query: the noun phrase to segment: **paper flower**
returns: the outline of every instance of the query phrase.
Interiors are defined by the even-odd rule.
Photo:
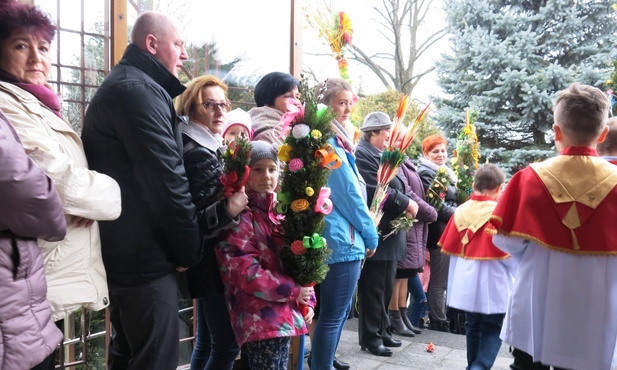
[[[281,161],[285,162],[289,162],[291,158],[290,157],[291,148],[288,144],[284,144],[279,147],[278,153],[278,157]]]
[[[295,159],[291,159],[288,164],[288,167],[291,172],[296,172],[304,168],[304,164],[302,160],[299,158],[293,158]]]
[[[306,248],[304,246],[303,242],[299,240],[295,240],[297,241],[292,242],[290,247],[293,254],[297,255],[301,255],[305,253],[306,252]]]
[[[310,132],[310,128],[308,125],[304,124],[298,124],[293,127],[292,132],[292,136],[297,139],[300,139],[308,136]]]
[[[311,187],[306,187],[305,190],[305,194],[310,197],[314,195],[314,193],[315,193],[313,188]]]
[[[295,199],[291,204],[291,209],[295,212],[300,212],[305,210],[308,209],[309,205],[309,204],[308,200],[304,199]]]

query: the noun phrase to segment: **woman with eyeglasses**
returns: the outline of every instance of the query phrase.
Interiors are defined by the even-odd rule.
[[[221,133],[230,104],[227,99],[227,86],[214,76],[206,75],[191,80],[186,86],[186,91],[177,98],[175,106],[178,114],[185,123],[181,125],[183,145],[183,156],[191,193],[198,212],[198,218],[203,239],[203,259],[198,265],[189,269],[186,274],[190,296],[197,299],[197,328],[196,341],[191,360],[191,369],[226,370],[232,368],[239,351],[225,302],[223,286],[213,248],[217,244],[219,233],[238,224],[238,214],[246,208],[248,201],[244,188],[227,198],[221,199],[220,195],[222,188],[220,177],[223,173]]]
[[[272,72],[265,75],[257,84],[255,88],[254,95],[256,106],[249,111],[254,131],[254,136],[253,140],[259,140],[268,142],[277,147],[281,145],[284,139],[281,135],[281,117],[288,111],[287,106],[288,99],[293,98],[299,100],[299,80],[290,74],[281,72]]]

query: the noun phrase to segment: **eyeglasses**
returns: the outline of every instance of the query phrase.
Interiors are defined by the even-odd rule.
[[[211,111],[215,111],[217,107],[221,110],[225,112],[226,112],[230,109],[231,104],[228,102],[217,103],[212,101],[206,101],[202,103],[202,104],[205,109]]]

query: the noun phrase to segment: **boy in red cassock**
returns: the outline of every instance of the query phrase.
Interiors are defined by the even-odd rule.
[[[473,187],[474,191],[469,200],[458,207],[448,223],[439,243],[442,247],[442,252],[450,255],[447,295],[448,306],[465,311],[468,370],[490,369],[493,365],[502,343],[499,337],[508,302],[512,289],[517,265],[510,256],[494,246],[492,242],[492,236],[485,231],[491,215],[497,204],[505,178],[504,174],[495,164],[485,164],[478,169],[475,175]]]
[[[539,163],[532,164],[512,177],[491,218],[497,234],[493,239],[494,244],[507,253],[521,259],[501,338],[515,348],[512,369],[549,369],[550,365],[557,369],[610,369],[617,366],[617,241],[614,224],[617,219],[617,167],[597,156],[596,145],[604,140],[608,131],[606,124],[609,106],[606,96],[598,88],[574,83],[559,93],[554,104],[554,135],[558,156]]]

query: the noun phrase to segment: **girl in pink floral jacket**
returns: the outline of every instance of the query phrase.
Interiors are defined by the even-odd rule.
[[[225,290],[226,300],[237,341],[246,351],[250,367],[254,369],[286,369],[289,355],[290,337],[307,333],[305,321],[311,321],[313,314],[312,309],[305,318],[300,314],[297,303],[303,303],[314,307],[315,299],[312,287],[301,287],[288,275],[283,272],[279,252],[283,244],[279,231],[279,221],[274,211],[274,190],[277,186],[278,178],[278,164],[276,151],[271,144],[261,141],[253,141],[252,145],[247,194],[249,198],[248,208],[240,214],[240,221],[237,226],[227,231],[215,249]]]

